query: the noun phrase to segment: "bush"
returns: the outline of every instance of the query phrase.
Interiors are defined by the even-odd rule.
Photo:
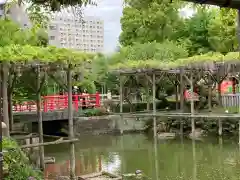
[[[3,151],[7,151],[4,154],[4,163],[3,161],[4,168],[6,168],[8,169],[8,173],[4,179],[7,180],[25,180],[29,178],[29,177],[33,177],[37,180],[39,180],[43,179],[42,173],[40,171],[36,170],[34,170],[29,161],[29,160],[24,152],[23,152],[15,141],[9,138],[4,137],[2,143],[2,145]]]
[[[87,117],[96,116],[110,115],[109,114],[109,113],[106,108],[100,107],[101,108],[87,109],[86,109],[79,113]]]

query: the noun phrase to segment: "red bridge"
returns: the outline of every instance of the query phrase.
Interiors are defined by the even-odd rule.
[[[68,108],[68,95],[54,95],[50,96],[46,96],[42,97],[42,111],[45,112],[49,112],[59,110],[63,110]],[[81,108],[85,107],[89,108],[93,108],[100,107],[101,104],[100,99],[100,95],[98,92],[95,94],[77,94],[72,96],[73,100],[73,106],[76,111],[78,111],[80,107]],[[17,104],[13,106],[13,112],[32,112],[37,110],[35,101],[30,101],[28,102],[24,102],[20,104]]]

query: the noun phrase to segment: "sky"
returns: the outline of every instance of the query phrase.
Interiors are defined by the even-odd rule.
[[[123,0],[98,0],[97,2],[97,6],[86,7],[84,11],[84,15],[89,16],[96,16],[100,18],[104,21],[104,49],[105,53],[109,53],[113,52],[118,44],[118,38],[120,34],[121,30],[121,28],[120,19],[122,15],[123,4]]]

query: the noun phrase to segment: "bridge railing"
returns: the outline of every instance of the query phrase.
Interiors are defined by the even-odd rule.
[[[13,106],[13,112],[30,112],[35,111],[37,110],[36,103],[34,101],[30,101],[28,102],[24,102],[20,104],[17,104]]]
[[[94,94],[80,94],[74,95],[72,96],[74,109],[75,109],[77,112],[79,108],[86,107],[100,107],[100,94],[98,93]],[[67,109],[68,107],[68,95],[55,95],[53,96],[44,96],[43,100],[44,104],[44,108],[43,111],[45,112],[59,110]]]
[[[52,96],[46,96],[42,97],[42,110],[45,112],[60,110],[67,109],[68,107],[68,95],[54,95]],[[73,102],[73,106],[76,111],[78,111],[79,108],[86,107],[92,107],[97,108],[95,107],[100,107],[101,103],[100,95],[99,93],[93,94],[86,94],[82,93],[84,94],[77,94],[72,96]],[[25,102],[21,104],[17,104],[13,106],[13,112],[32,112],[37,110],[36,103],[33,101],[28,101],[30,102]]]

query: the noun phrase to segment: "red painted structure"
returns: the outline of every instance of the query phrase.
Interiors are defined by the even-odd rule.
[[[84,160],[76,160],[76,164],[75,169],[76,176],[79,176],[85,174],[100,172],[102,171],[102,159],[100,155],[95,157],[93,162],[90,162],[89,159],[85,160],[85,163]],[[51,180],[56,179],[56,175],[64,176],[68,176],[69,174],[70,165],[70,161],[68,160],[62,163],[46,164],[46,167],[44,172],[45,180]]]
[[[42,111],[45,112],[49,112],[59,110],[63,110],[68,108],[68,95],[54,95],[50,96],[46,96],[42,97]],[[78,109],[82,107],[93,108],[100,107],[101,102],[100,101],[100,95],[98,92],[95,94],[77,94],[72,96],[73,100],[73,106],[76,111],[78,111]],[[36,103],[33,101],[28,101],[30,102],[25,102],[21,104],[14,105],[13,107],[13,111],[16,112],[31,112],[36,111]]]

